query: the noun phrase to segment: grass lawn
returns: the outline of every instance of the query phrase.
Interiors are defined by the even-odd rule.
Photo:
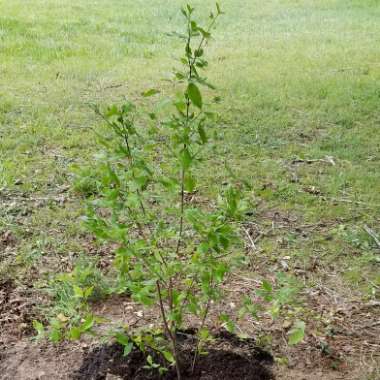
[[[325,286],[340,297],[354,298],[364,303],[376,301],[380,293],[380,264],[379,247],[369,231],[380,237],[380,3],[376,0],[225,0],[223,5],[226,15],[221,19],[210,47],[208,76],[224,100],[218,107],[223,119],[218,131],[224,136],[211,163],[218,170],[202,172],[203,186],[212,194],[214,182],[225,179],[224,162],[253,185],[257,207],[252,220],[261,236],[251,260],[266,263],[267,268],[284,269],[284,257],[288,272],[301,277],[309,289]],[[61,0],[0,0],[0,279],[12,277],[22,284],[32,280],[42,287],[51,273],[67,268],[76,257],[88,250],[88,239],[77,218],[83,213],[84,195],[91,180],[79,181],[75,176],[75,166],[85,166],[90,173],[93,156],[99,149],[91,129],[103,125],[87,104],[121,103],[125,95],[140,104],[139,93],[152,87],[161,88],[164,94],[173,91],[165,79],[173,67],[173,58],[180,56],[181,43],[167,34],[182,27],[181,1],[147,0]],[[199,12],[212,6],[213,1],[193,1]]]

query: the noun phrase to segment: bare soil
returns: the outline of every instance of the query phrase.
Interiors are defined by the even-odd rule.
[[[305,341],[294,347],[288,346],[286,332],[289,327],[265,317],[258,321],[248,318],[241,326],[243,331],[256,339],[265,350],[270,351],[275,360],[273,367],[273,375],[278,380],[380,380],[380,305],[378,301],[365,300],[345,287],[334,272],[317,261],[315,266],[292,270],[300,281],[313,283],[303,291],[304,315],[307,327]],[[92,379],[155,379],[143,369],[144,358],[136,352],[133,365],[120,355],[120,347],[114,345],[100,346],[94,341],[68,342],[55,345],[48,343],[34,343],[31,339],[33,335],[32,323],[34,319],[43,320],[44,316],[38,314],[39,307],[48,301],[32,287],[33,277],[18,283],[15,279],[5,278],[0,283],[0,380],[53,380]],[[228,339],[222,340],[208,348],[209,355],[202,357],[194,376],[189,378],[189,371],[185,369],[185,379],[270,379],[266,361],[258,355],[259,351],[255,344],[245,349]],[[232,316],[238,307],[240,294],[250,294],[259,284],[257,273],[270,278],[273,272],[283,269],[279,261],[268,261],[266,254],[261,255],[259,247],[251,247],[247,240],[247,249],[254,249],[254,259],[250,268],[244,273],[235,273],[224,285],[228,296],[220,307]],[[157,323],[158,313],[154,310],[144,310],[126,297],[112,297],[94,306],[94,313],[104,316],[116,325],[127,324],[131,327]],[[291,230],[306,235],[315,229],[324,231],[329,223],[312,225],[306,225],[292,216],[275,213],[263,215],[276,224],[276,231]],[[274,234],[273,227],[266,229],[259,225],[253,224],[246,228],[256,245],[265,236]],[[12,237],[8,234],[1,237],[1,246],[12,247]],[[183,350],[185,361],[192,353],[193,347],[188,344]],[[215,317],[209,327],[213,329],[220,329]],[[29,276],[39,278],[40,274],[38,268]],[[170,379],[174,372],[169,372],[166,379]],[[270,341],[264,343],[265,337],[270,337]],[[188,321],[189,325],[194,325],[194,321]],[[103,258],[107,265],[107,255]],[[125,377],[125,372],[133,375]]]
[[[269,380],[275,379],[267,366],[273,362],[271,355],[257,348],[253,340],[240,340],[233,335],[224,332],[217,335],[215,340],[207,347],[207,355],[200,356],[193,372],[191,366],[196,342],[192,333],[186,332],[178,335],[180,339],[180,350],[182,373],[182,379],[187,380]],[[116,344],[96,348],[87,354],[80,369],[75,373],[73,380],[106,380],[108,373],[121,379],[130,380],[177,380],[176,370],[172,367],[161,377],[158,372],[146,368],[146,356],[136,348],[127,357],[123,357],[123,350],[121,346]],[[154,360],[160,362],[160,357]]]
[[[261,319],[259,326],[253,321],[247,320],[243,328],[253,336],[270,335],[273,340],[267,347],[271,352],[276,361],[273,366],[273,372],[276,380],[380,380],[379,362],[380,348],[379,311],[380,305],[372,302],[365,304],[332,294],[330,289],[320,287],[307,295],[307,303],[311,313],[328,316],[328,322],[318,323],[311,319],[307,321],[307,336],[304,342],[294,347],[287,346],[282,326]],[[128,361],[121,356],[121,348],[115,345],[101,346],[90,340],[63,343],[56,345],[49,343],[34,343],[31,339],[32,334],[31,321],[34,317],[34,305],[40,301],[30,290],[20,288],[13,282],[9,280],[1,284],[0,299],[1,322],[0,339],[0,380],[19,380],[126,379],[145,379],[140,376],[152,376],[141,369],[145,362],[143,356],[136,353],[133,365],[129,366]],[[270,379],[268,369],[269,357],[256,347],[254,340],[248,340],[243,344],[228,337],[219,337],[214,345],[208,348],[209,355],[202,357],[194,376],[186,379]],[[155,322],[154,315],[138,309],[138,306],[124,298],[123,300],[111,299],[105,302],[98,312],[115,321],[139,325]],[[238,287],[242,291],[256,285],[241,275],[227,285],[232,290]],[[193,346],[187,341],[183,346],[184,359],[192,354]],[[234,291],[231,298],[222,306],[227,308],[232,306]],[[217,377],[207,377],[212,370]],[[132,373],[134,377],[125,377],[125,373]],[[286,362],[281,362],[281,358],[286,358]],[[225,373],[229,373],[228,377],[223,377]],[[42,316],[35,316],[36,320]]]

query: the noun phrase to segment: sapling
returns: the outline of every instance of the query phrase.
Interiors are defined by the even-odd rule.
[[[141,112],[130,102],[117,106],[110,106],[104,111],[94,106],[96,114],[103,119],[111,134],[101,136],[100,140],[105,149],[98,157],[99,167],[95,170],[99,173],[97,191],[89,203],[85,226],[100,240],[114,248],[114,264],[117,280],[112,291],[129,294],[134,301],[160,312],[161,328],[146,328],[133,331],[118,330],[112,334],[123,347],[126,355],[135,347],[147,353],[147,368],[166,371],[159,358],[176,367],[177,377],[181,379],[183,368],[179,351],[178,333],[190,321],[198,321],[198,338],[191,366],[193,370],[203,343],[211,336],[206,327],[211,310],[223,297],[222,284],[228,274],[240,261],[241,244],[236,221],[243,217],[245,209],[244,196],[238,188],[225,186],[216,202],[196,202],[202,187],[198,184],[197,167],[206,159],[216,118],[203,94],[202,89],[215,90],[202,73],[208,64],[205,54],[213,29],[222,13],[220,6],[216,4],[215,12],[210,14],[208,25],[203,28],[194,18],[194,9],[189,5],[181,9],[185,22],[185,32],[175,34],[184,42],[184,55],[180,58],[181,68],[174,71],[173,82],[182,92],[170,101],[172,111],[165,116]],[[76,338],[91,329],[98,319],[88,314],[80,323],[62,322],[58,329],[67,328],[69,337]],[[92,288],[82,289],[76,284],[76,293],[87,311]],[[152,89],[142,94],[144,98],[156,96],[159,91]],[[227,315],[223,314],[219,317],[228,326],[232,325]]]
[[[240,192],[232,187],[225,189],[216,207],[201,207],[189,202],[189,195],[197,191],[196,167],[202,161],[205,148],[210,143],[210,133],[208,129],[214,122],[215,116],[203,98],[201,88],[215,89],[201,73],[209,65],[204,54],[215,25],[222,12],[217,3],[215,12],[210,14],[208,26],[203,27],[194,20],[194,9],[189,5],[181,9],[185,22],[185,32],[177,34],[184,42],[184,54],[180,60],[182,67],[174,72],[174,83],[183,89],[182,94],[172,99],[173,112],[147,133],[136,122],[136,110],[133,104],[127,103],[120,107],[112,106],[103,112],[95,106],[96,111],[117,137],[110,142],[102,139],[109,151],[104,158],[103,192],[91,203],[86,224],[98,238],[117,245],[114,263],[119,277],[119,290],[129,292],[133,300],[150,307],[156,306],[161,316],[162,332],[144,331],[126,334],[120,331],[116,334],[117,339],[129,352],[132,343],[142,349],[147,347],[162,354],[166,360],[176,366],[177,376],[181,380],[181,360],[178,350],[178,332],[183,326],[186,318],[190,315],[200,320],[199,340],[193,361],[193,369],[203,339],[208,337],[206,322],[212,305],[222,298],[221,284],[236,258],[233,247],[239,244],[238,234],[232,221],[240,216],[243,209]],[[144,97],[157,95],[156,89],[143,93]],[[150,363],[153,367],[152,357],[148,355]],[[149,114],[154,121],[157,115]]]

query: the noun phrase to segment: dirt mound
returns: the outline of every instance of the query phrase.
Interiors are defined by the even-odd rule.
[[[256,347],[252,339],[241,340],[233,335],[225,333],[218,334],[207,350],[208,354],[200,356],[194,371],[191,371],[191,365],[194,354],[195,341],[194,335],[182,332],[180,346],[182,366],[182,380],[270,380],[274,378],[267,366],[272,363],[272,356]],[[171,367],[161,378],[157,372],[146,368],[146,359],[144,354],[136,348],[126,357],[123,356],[123,349],[117,343],[96,348],[86,355],[81,367],[72,377],[76,380],[107,380],[111,374],[119,379],[138,380],[177,380],[175,369]]]

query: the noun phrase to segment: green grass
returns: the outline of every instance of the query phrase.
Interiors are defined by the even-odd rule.
[[[216,84],[224,99],[220,109],[224,121],[218,127],[223,136],[213,162],[218,169],[226,159],[237,173],[253,184],[260,210],[275,209],[298,218],[297,225],[325,222],[328,227],[313,229],[304,236],[290,227],[262,240],[263,254],[275,261],[290,254],[293,266],[307,267],[317,258],[321,270],[341,276],[352,289],[360,288],[365,296],[374,296],[380,285],[378,251],[372,239],[362,230],[365,223],[379,233],[380,190],[380,107],[380,4],[375,0],[225,0],[223,6],[226,12],[211,44],[209,78]],[[141,91],[158,86],[168,95],[172,89],[163,79],[173,66],[173,57],[179,56],[181,43],[166,34],[181,26],[180,1],[68,0],[57,2],[52,0],[0,1],[0,186],[1,190],[0,232],[11,230],[17,240],[5,261],[8,268],[48,267],[57,258],[65,260],[86,250],[86,238],[78,220],[82,212],[82,199],[76,192],[62,193],[62,188],[73,183],[72,165],[89,165],[98,148],[90,128],[101,125],[87,104],[120,102],[125,95],[137,101]],[[293,158],[322,159],[331,156],[335,165],[323,162],[291,164]],[[212,187],[214,173],[204,170],[205,185]],[[202,8],[213,5],[211,1],[194,1],[195,6]],[[217,180],[226,177],[224,170],[215,170]],[[92,183],[82,183],[85,192],[91,190]],[[266,226],[259,213],[254,219]],[[54,264],[53,268],[59,270],[65,264]],[[311,194],[313,186],[321,194]]]

